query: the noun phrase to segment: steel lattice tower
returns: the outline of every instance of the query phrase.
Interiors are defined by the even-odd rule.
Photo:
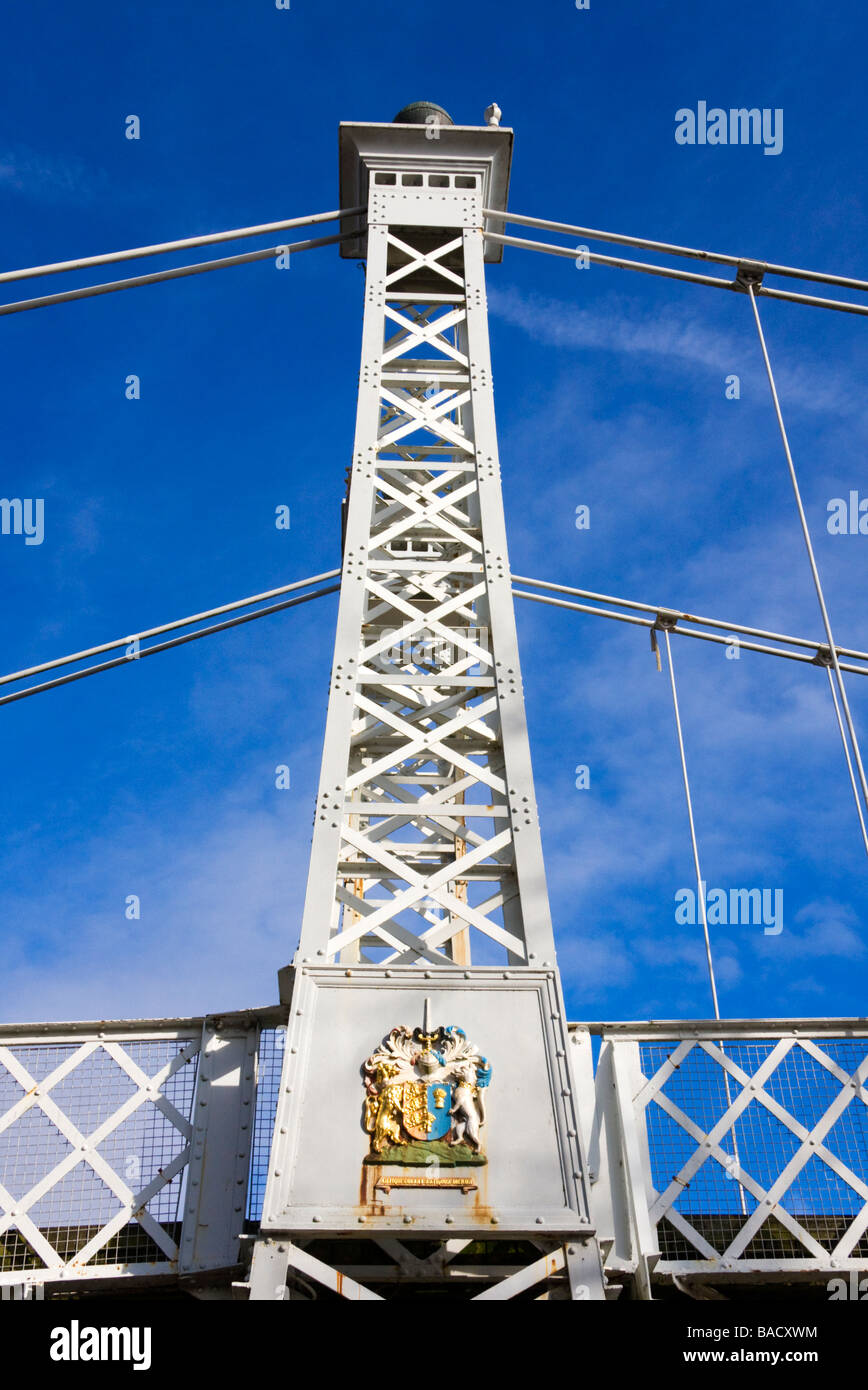
[[[599,1254],[591,1225],[577,1107],[544,873],[515,626],[496,436],[484,271],[503,251],[485,240],[482,208],[505,210],[513,132],[497,127],[455,127],[439,109],[420,104],[391,123],[341,126],[341,206],[368,208],[341,254],[366,259],[365,303],[356,431],[346,519],[343,573],[325,741],[300,946],[282,989],[291,1006],[262,1223],[251,1270],[251,1298],[282,1297],[287,1268],[321,1275],[325,1264],[341,1271],[341,1292],[375,1297],[396,1283],[417,1288],[451,1279],[456,1289],[503,1299],[538,1287],[572,1298],[603,1297]],[[474,1039],[495,1069],[487,1106],[485,1168],[383,1167],[365,1156],[360,1065],[391,1029],[421,1024],[412,1046],[424,1067],[442,1058],[445,1037]],[[372,1116],[382,1115],[388,1068],[369,1091]],[[475,1107],[487,1072],[469,1077]]]

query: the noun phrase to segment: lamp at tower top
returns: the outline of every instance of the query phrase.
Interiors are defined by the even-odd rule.
[[[393,119],[392,124],[417,124],[428,125],[434,123],[442,125],[454,125],[452,118],[443,107],[431,102],[423,101],[411,103],[403,108]]]
[[[506,211],[513,144],[513,130],[492,123],[492,115],[500,116],[499,108],[488,108],[486,125],[456,126],[445,109],[431,102],[415,102],[401,109],[390,123],[341,123],[339,127],[340,207],[368,207],[368,214],[342,219],[341,231],[359,234],[341,244],[341,256],[360,260],[367,255],[366,223],[378,217],[378,206],[388,192],[390,209],[389,221],[395,226],[404,220],[396,203],[405,208],[407,224],[419,225],[436,200],[475,203],[482,227],[481,208]],[[486,242],[485,261],[500,262],[503,252],[502,245]],[[455,225],[467,225],[464,214]],[[441,217],[433,219],[443,225]]]

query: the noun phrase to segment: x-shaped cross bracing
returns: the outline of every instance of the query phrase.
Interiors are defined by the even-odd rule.
[[[9,1047],[0,1047],[0,1062],[22,1087],[23,1095],[0,1116],[0,1134],[8,1130],[30,1110],[39,1109],[70,1146],[69,1152],[18,1199],[0,1185],[0,1233],[15,1227],[47,1268],[60,1269],[65,1263],[29,1214],[34,1205],[80,1164],[85,1164],[117,1199],[120,1209],[67,1263],[79,1267],[85,1265],[133,1218],[170,1260],[177,1259],[178,1247],[163,1227],[147,1210],[147,1204],[182,1171],[189,1159],[192,1126],[161,1091],[167,1080],[199,1052],[199,1039],[190,1041],[151,1077],[140,1068],[119,1043],[91,1040],[84,1042],[42,1080],[37,1081]],[[99,1152],[99,1146],[142,1105],[151,1102],[177,1130],[184,1142],[175,1157],[141,1191],[133,1191]],[[102,1048],[136,1087],[129,1097],[90,1133],[81,1132],[50,1093]]]
[[[648,1105],[654,1101],[698,1146],[663,1191],[649,1193],[649,1213],[653,1223],[664,1217],[695,1246],[702,1258],[736,1260],[744,1257],[744,1252],[763,1224],[772,1216],[822,1263],[848,1256],[868,1225],[868,1185],[822,1142],[849,1105],[858,1099],[868,1104],[868,1054],[851,1076],[809,1039],[781,1038],[753,1075],[747,1073],[713,1041],[683,1041],[635,1097],[636,1116],[641,1119]],[[725,1251],[718,1252],[673,1205],[708,1158],[717,1160],[755,1200],[757,1205]],[[862,1198],[863,1206],[830,1254],[783,1205],[784,1198],[801,1171],[814,1157],[825,1164]],[[799,1146],[767,1190],[743,1166],[738,1156],[726,1152],[720,1144],[751,1103],[756,1102],[799,1139]],[[738,1093],[708,1133],[666,1095],[663,1087],[694,1047],[700,1047],[739,1087]],[[816,1123],[810,1129],[797,1119],[764,1088],[765,1084],[792,1050],[800,1046],[840,1082],[840,1090]]]

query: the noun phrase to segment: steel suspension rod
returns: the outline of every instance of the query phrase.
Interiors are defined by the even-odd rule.
[[[770,388],[775,413],[781,437],[814,585],[828,644],[845,723],[848,731],[864,803],[868,808],[868,787],[858,739],[849,705],[840,664],[832,633],[832,629],[797,477],[795,467],[778,395],[773,371],[758,309],[754,287],[749,285],[750,300]],[[864,832],[864,821],[860,815],[860,822]],[[868,852],[868,839],[866,839],[866,852]]]
[[[712,252],[706,250],[607,232],[599,230],[499,211],[484,209],[484,215],[491,220],[584,237],[609,243],[623,245],[735,267],[748,263],[764,273],[868,291],[868,281],[761,261],[748,257]]]
[[[115,252],[101,254],[4,272],[0,272],[0,283],[76,270],[141,258],[261,235],[268,235],[289,229],[332,221],[363,213],[364,207],[358,207],[234,229],[227,231],[142,246]]]
[[[294,607],[314,599],[339,590],[340,584],[334,584],[306,594],[271,605],[248,614],[244,614],[145,648],[137,649],[134,655],[124,655],[26,688],[0,697],[0,705],[8,704],[57,687],[140,659],[227,629],[244,624],[273,613]],[[137,640],[131,637],[126,640],[127,646]]]

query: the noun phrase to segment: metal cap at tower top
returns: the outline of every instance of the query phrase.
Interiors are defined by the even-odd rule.
[[[368,205],[371,186],[379,185],[406,188],[408,198],[427,196],[433,187],[468,189],[472,186],[481,195],[481,206],[492,213],[507,211],[514,131],[509,128],[491,125],[458,126],[434,103],[415,103],[398,114],[407,122],[375,123],[347,122],[339,124],[340,207],[355,208]],[[366,256],[365,215],[359,213],[341,220],[341,233],[355,232],[359,235],[340,243],[343,258],[362,259]],[[502,244],[486,240],[485,261],[501,262],[503,252]],[[409,112],[418,113],[411,120]]]
[[[393,119],[392,124],[428,124],[435,122],[442,124],[454,125],[454,121],[444,108],[435,103],[426,101],[412,102],[401,109]]]

